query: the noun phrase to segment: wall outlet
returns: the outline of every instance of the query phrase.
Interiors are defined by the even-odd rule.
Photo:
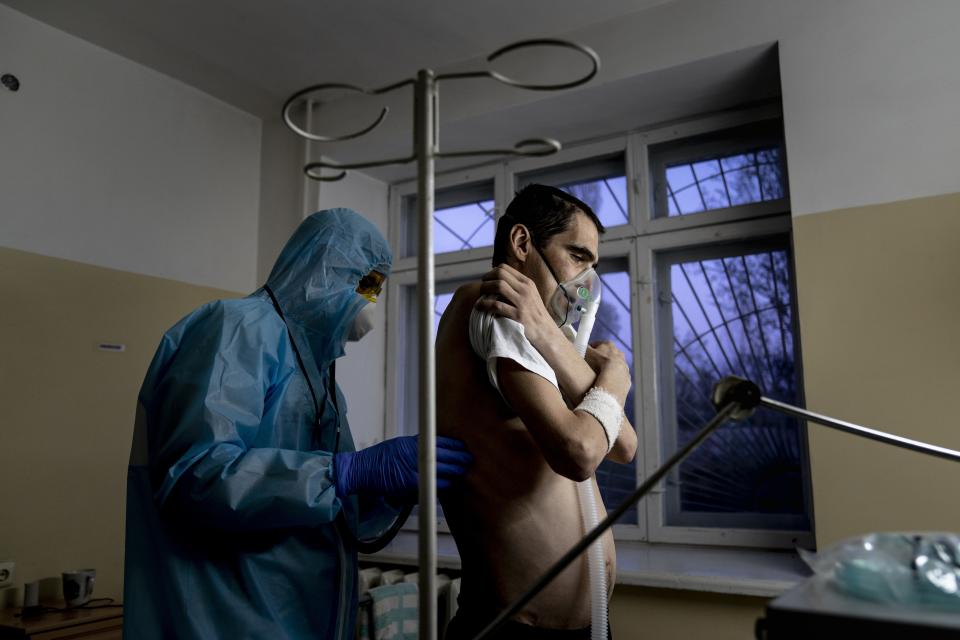
[[[14,573],[15,569],[15,563],[12,561],[2,561],[0,564],[0,588],[9,586],[13,584],[15,575]]]

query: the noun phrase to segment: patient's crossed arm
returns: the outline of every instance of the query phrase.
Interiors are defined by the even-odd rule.
[[[617,440],[608,454],[605,430],[593,416],[570,408],[577,406],[592,387],[601,386],[614,395],[622,407],[630,387],[630,373],[622,354],[610,343],[588,351],[588,358],[597,370],[580,356],[546,310],[539,292],[533,282],[514,268],[504,264],[495,268],[484,277],[480,292],[488,295],[477,303],[478,309],[520,322],[526,337],[555,373],[560,393],[547,381],[510,360],[501,358],[498,362],[498,376],[501,392],[527,425],[553,469],[568,477],[591,475],[604,457],[625,464],[634,458],[637,445],[636,434],[628,418],[624,419]]]
[[[498,362],[498,376],[500,388],[506,400],[523,422],[537,443],[548,464],[557,473],[578,482],[590,478],[605,457],[620,462],[630,462],[636,450],[636,435],[631,425],[625,420],[613,449],[608,453],[607,435],[596,418],[586,412],[570,409],[558,389],[540,375],[530,372],[512,360],[500,358]],[[598,376],[578,357],[601,387],[604,371]]]

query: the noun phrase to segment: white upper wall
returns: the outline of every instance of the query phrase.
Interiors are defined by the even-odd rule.
[[[956,164],[960,154],[960,107],[960,38],[956,35],[960,19],[960,3],[953,0],[926,0],[920,3],[867,0],[847,2],[802,2],[809,13],[797,21],[787,20],[788,31],[780,41],[783,100],[792,205],[795,215],[958,192],[960,188],[960,174]]]
[[[18,75],[22,86],[17,94],[0,89],[0,246],[117,269],[242,292],[255,288],[260,179],[260,120],[184,84],[0,5],[0,56],[4,71]]]
[[[385,287],[374,308],[374,329],[359,342],[347,344],[345,356],[337,364],[337,380],[347,399],[349,425],[357,447],[362,448],[382,440],[385,434],[385,398],[386,378],[385,361],[387,328],[386,317],[387,296]],[[384,236],[388,238],[388,208],[389,190],[388,185],[358,172],[349,172],[343,180],[336,182],[319,183],[318,210],[341,207],[353,209],[375,224]]]
[[[273,265],[287,241],[303,218],[304,212],[303,147],[302,140],[287,128],[280,117],[263,121],[263,132],[261,148],[261,165],[260,220],[257,262],[258,284],[265,283]]]

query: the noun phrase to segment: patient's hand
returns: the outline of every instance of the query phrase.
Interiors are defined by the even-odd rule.
[[[586,361],[597,374],[606,366],[608,366],[616,362],[622,362],[626,364],[624,354],[610,341],[594,341],[588,347],[585,356]]]
[[[501,264],[482,277],[481,292],[484,296],[475,305],[482,311],[488,312],[517,321],[524,327],[524,332],[527,338],[535,348],[541,351],[546,342],[557,338],[560,333],[556,323],[547,310],[535,283],[529,278],[507,264]]]
[[[618,397],[622,405],[631,386],[630,370],[623,353],[609,340],[592,344],[587,350],[586,361],[598,375],[596,382],[598,386],[602,386]]]

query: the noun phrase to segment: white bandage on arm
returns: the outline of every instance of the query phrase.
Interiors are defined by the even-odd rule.
[[[610,393],[601,387],[593,387],[587,392],[582,401],[575,409],[592,415],[603,427],[608,443],[607,454],[611,451],[619,435],[624,416],[623,410],[617,399]]]

